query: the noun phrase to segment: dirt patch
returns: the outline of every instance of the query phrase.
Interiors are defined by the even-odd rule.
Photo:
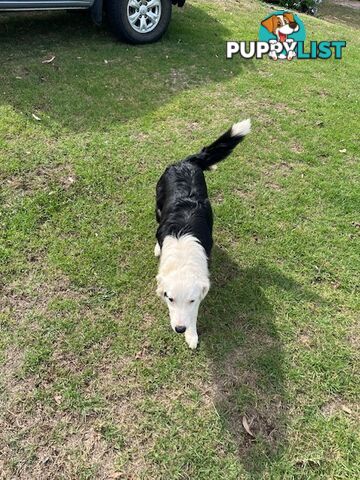
[[[50,302],[59,298],[64,299],[80,300],[85,298],[86,294],[85,290],[75,290],[71,287],[69,279],[64,275],[58,272],[52,275],[51,281],[48,280],[47,274],[38,263],[33,265],[32,271],[22,277],[22,278],[7,285],[0,286],[0,310],[13,316],[15,320],[20,321],[25,318],[27,314],[36,312],[41,314],[46,312]],[[37,260],[41,263],[41,258]]]
[[[350,418],[359,419],[359,409],[358,405],[353,404],[343,401],[339,396],[330,400],[323,405],[321,409],[322,414],[326,417],[331,417],[339,415],[345,415]]]
[[[142,132],[139,132],[131,136],[131,139],[137,142],[146,142],[150,137],[150,135],[146,133]]]
[[[224,201],[224,194],[221,192],[216,192],[212,197],[212,201],[214,205],[221,205]]]
[[[190,85],[190,81],[188,76],[186,72],[182,70],[176,69],[172,68],[174,69],[171,69],[169,78],[166,83],[167,83],[169,88],[174,91],[181,89],[181,90],[188,87]]]
[[[266,185],[266,187],[276,191],[278,191],[282,190],[282,187],[278,184],[274,182],[268,182],[264,185]]]
[[[297,142],[293,142],[291,146],[290,145],[290,150],[295,153],[300,154],[304,152],[304,150],[302,146]]]
[[[71,165],[67,164],[62,164],[60,165],[53,165],[41,166],[34,170],[20,175],[15,175],[4,180],[5,184],[7,188],[16,191],[20,191],[24,193],[31,193],[32,191],[47,190],[51,187],[58,186],[67,191],[76,181],[76,175]]]
[[[254,200],[256,194],[255,191],[242,189],[238,188],[235,188],[233,191],[234,194],[240,198],[246,200]]]
[[[1,368],[0,425],[0,441],[1,447],[0,468],[5,478],[33,479],[69,478],[81,478],[85,471],[91,470],[96,478],[109,479],[114,472],[114,465],[118,452],[114,445],[102,437],[99,431],[98,417],[94,409],[92,414],[83,416],[69,410],[68,405],[71,400],[57,393],[56,382],[66,381],[68,377],[75,379],[83,374],[84,368],[82,357],[62,350],[63,336],[60,332],[52,345],[53,353],[47,361],[45,373],[24,373],[24,361],[26,349],[21,346],[21,339],[14,340],[4,353]],[[15,282],[3,287],[0,298],[0,310],[11,323],[9,328],[10,336],[14,336],[13,331],[22,329],[33,338],[37,338],[39,327],[35,318],[42,317],[55,318],[51,306],[52,302],[74,301],[80,306],[80,315],[85,316],[93,315],[96,322],[96,309],[90,311],[86,305],[90,293],[83,290],[75,290],[65,276],[58,273],[50,275],[37,265],[32,273]],[[90,382],[87,388],[85,382],[81,388],[85,399],[96,395]],[[108,346],[105,341],[99,348],[103,353],[104,361],[111,365],[110,359],[105,356]],[[92,355],[91,347],[86,354]],[[16,325],[16,329],[11,329],[11,324]],[[111,366],[120,368],[120,364]],[[36,399],[41,394],[41,400]]]
[[[6,431],[7,437],[2,453],[2,471],[6,478],[31,479],[50,479],[62,477],[67,478],[80,478],[83,471],[90,468],[98,479],[108,479],[114,471],[114,463],[117,453],[115,448],[110,446],[102,437],[100,428],[95,419],[82,419],[66,413],[49,410],[37,410],[30,413],[20,411],[12,412],[8,410],[4,419],[9,427]]]
[[[201,124],[198,122],[191,122],[187,124],[186,128],[191,132],[199,130],[201,128]]]
[[[298,342],[306,347],[310,347],[313,345],[313,341],[311,337],[308,333],[302,332],[298,335]]]
[[[360,322],[356,322],[350,329],[349,336],[348,334],[348,339],[349,343],[351,346],[355,351],[358,357],[360,355],[359,351],[360,347]]]
[[[286,178],[290,176],[295,168],[295,164],[283,161],[278,163],[267,166],[262,173],[269,183],[277,184],[276,179],[280,177],[281,178]]]

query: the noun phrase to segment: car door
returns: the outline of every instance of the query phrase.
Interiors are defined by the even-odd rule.
[[[60,9],[83,8],[89,8],[94,2],[94,0],[0,0],[0,10],[14,11],[15,10],[37,10]]]

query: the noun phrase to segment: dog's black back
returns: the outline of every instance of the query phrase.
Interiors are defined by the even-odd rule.
[[[215,164],[225,159],[250,131],[250,121],[248,120],[235,125],[214,142],[197,154],[190,156],[184,160],[167,168],[157,183],[156,194],[156,217],[159,224],[156,236],[161,249],[164,240],[167,235],[178,237],[188,234],[193,235],[201,243],[209,259],[213,242],[212,238],[213,218],[212,210],[208,195],[204,172]]]
[[[212,245],[212,236],[213,218],[211,205],[208,196],[204,173],[200,167],[187,161],[177,164],[169,166],[161,177],[157,185],[156,193],[157,197],[157,204],[156,213],[159,224],[156,237],[161,248],[165,237],[168,235],[179,237],[186,234],[190,234],[197,238],[205,250],[208,257],[210,256]]]

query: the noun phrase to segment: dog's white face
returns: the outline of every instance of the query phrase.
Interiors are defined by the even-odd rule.
[[[167,304],[169,311],[171,326],[174,331],[178,333],[185,333],[187,341],[196,329],[197,316],[200,304],[209,291],[210,283],[208,279],[200,280],[194,280],[190,277],[180,278],[175,272],[166,276],[158,275],[157,280],[158,286],[157,293],[164,301]]]
[[[179,237],[169,236],[165,237],[161,250],[158,244],[155,248],[155,254],[160,256],[159,272],[157,276],[157,294],[167,305],[169,310],[171,326],[176,333],[185,333],[185,339],[190,348],[195,349],[198,343],[198,338],[196,325],[198,312],[200,304],[207,294],[209,290],[210,286],[207,255],[204,249],[195,237],[191,235],[186,235]]]

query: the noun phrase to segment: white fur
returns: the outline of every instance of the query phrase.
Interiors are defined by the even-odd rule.
[[[155,257],[160,257],[161,253],[161,249],[159,243],[157,242],[154,249],[154,253]]]
[[[250,133],[251,129],[251,122],[249,118],[245,120],[237,123],[232,126],[231,132],[231,136],[234,137],[240,136],[244,136]]]
[[[171,321],[171,325],[174,331],[176,327],[186,327],[185,336],[186,341],[191,349],[196,349],[198,342],[198,336],[196,327],[198,311],[201,302],[208,293],[210,286],[208,266],[206,253],[196,238],[191,235],[185,235],[179,238],[171,236],[167,236],[164,240],[161,252],[159,271],[156,278],[158,283],[157,294],[164,300],[168,307]],[[167,297],[163,296],[166,291]]]

